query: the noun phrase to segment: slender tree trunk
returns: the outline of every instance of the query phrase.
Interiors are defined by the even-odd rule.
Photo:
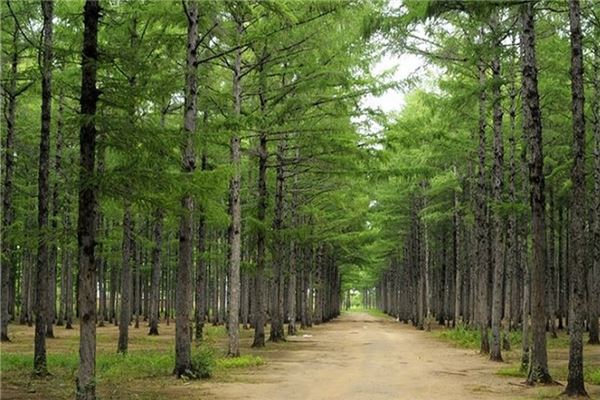
[[[590,299],[587,304],[590,309],[590,319],[589,344],[600,344],[599,334],[600,296],[600,188],[600,45],[596,42],[594,47],[593,78],[594,95],[592,98],[592,118],[594,141],[594,198],[592,206],[593,208],[593,263],[590,273]]]
[[[495,209],[492,214],[493,226],[493,279],[492,302],[492,340],[490,354],[490,361],[503,361],[501,353],[501,326],[503,303],[503,292],[505,255],[504,220]],[[493,123],[494,141],[493,145],[494,159],[492,178],[492,192],[493,200],[498,207],[503,203],[504,148],[503,143],[502,122],[503,114],[501,100],[501,91],[502,87],[499,55],[497,53],[492,62],[492,69]],[[495,51],[499,51],[500,43],[495,42]]]
[[[96,72],[98,56],[97,42],[98,26],[98,21],[100,17],[100,7],[97,0],[86,0],[84,8],[84,29],[82,59],[82,70],[80,147],[80,175],[79,198],[78,231],[79,264],[78,295],[78,305],[80,320],[80,344],[79,348],[80,360],[76,386],[76,396],[78,400],[95,400],[96,322],[96,271],[94,255],[95,245],[95,221],[96,189],[94,185],[96,134],[95,119],[97,101],[99,93],[96,87]]]
[[[192,232],[193,200],[191,193],[184,193],[181,203],[183,210],[180,220],[179,241],[179,260],[177,272],[176,309],[176,356],[174,374],[178,377],[194,375],[191,359],[191,344],[190,315],[192,298],[193,230]],[[197,77],[198,61],[197,52],[199,44],[198,28],[199,22],[199,16],[198,3],[194,0],[183,1],[185,14],[187,18],[187,45],[185,79],[184,132],[182,154],[182,170],[185,175],[191,176],[196,167],[196,159],[194,151],[194,142],[197,114]]]
[[[119,334],[117,352],[125,354],[128,350],[128,335],[131,318],[132,277],[131,266],[131,254],[134,245],[133,236],[133,226],[130,205],[126,204],[124,212],[123,221],[122,256],[121,285],[121,302],[119,324]]]
[[[159,310],[160,292],[161,262],[162,240],[162,230],[163,212],[161,208],[156,208],[154,213],[153,236],[152,260],[150,304],[149,317],[150,322],[149,335],[158,335]]]
[[[38,180],[38,237],[36,300],[35,344],[34,353],[34,375],[43,376],[48,374],[46,362],[46,350],[45,341],[47,325],[50,321],[50,302],[49,278],[48,229],[50,149],[51,108],[52,96],[51,88],[52,78],[52,65],[53,1],[41,1],[43,16],[42,74],[42,86],[41,127]]]
[[[204,214],[204,210],[201,210],[198,227],[198,243],[197,241],[198,258],[196,272],[196,286],[195,299],[196,303],[195,326],[195,337],[196,341],[201,341],[203,336],[203,330],[206,317],[207,307],[207,299],[208,299],[206,291],[207,283],[207,274],[206,270],[207,266],[206,259],[206,248],[207,236],[206,217]],[[205,152],[203,151],[201,165],[202,170],[206,170],[206,164],[207,160]]]
[[[504,317],[504,331],[502,345],[503,350],[509,351],[511,349],[510,332],[512,327],[513,295],[513,288],[515,280],[516,263],[518,258],[517,227],[517,220],[515,212],[512,212],[508,219],[506,228],[507,234],[505,284]],[[516,131],[516,91],[514,79],[511,78],[509,93],[510,103],[509,109],[510,121],[510,126],[509,145],[510,149],[508,194],[510,204],[515,205],[517,200],[516,197],[516,139],[515,135]],[[513,72],[511,67],[510,75]]]
[[[270,341],[276,342],[285,340],[284,331],[284,308],[283,310],[284,286],[283,267],[285,250],[282,235],[284,212],[284,196],[285,180],[283,163],[286,144],[285,137],[278,142],[277,157],[276,186],[275,199],[275,206],[273,223],[274,239],[274,244],[273,248],[275,251],[272,257],[273,263],[273,286],[271,319]]]
[[[4,156],[5,156],[2,197],[3,214],[2,219],[2,231],[3,235],[1,267],[1,287],[0,296],[1,300],[0,341],[5,342],[10,341],[8,334],[9,312],[9,277],[15,267],[14,262],[12,240],[6,236],[9,231],[14,219],[14,213],[12,201],[12,194],[14,163],[14,140],[15,130],[17,97],[16,88],[18,69],[18,50],[17,46],[19,30],[15,23],[15,29],[13,33],[12,51],[10,65],[10,79],[8,85],[8,89],[4,90],[6,109],[6,129],[4,147]],[[21,319],[24,314],[21,310]]]
[[[545,301],[546,244],[544,215],[545,211],[542,132],[541,117],[538,92],[533,3],[527,3],[522,6],[522,32],[521,36],[522,56],[522,84],[523,128],[528,140],[531,157],[530,161],[529,176],[531,193],[532,225],[532,254],[531,277],[531,309],[532,331],[533,336],[527,383],[532,384],[537,382],[544,383],[553,382],[548,370],[545,324],[546,320]]]
[[[264,229],[261,227],[257,233],[256,245],[257,247],[257,261],[255,281],[256,282],[255,293],[255,302],[254,329],[255,329],[252,347],[264,347],[265,343],[265,335],[264,328],[266,317],[266,313],[264,301],[265,283],[265,274],[266,238]],[[258,155],[259,159],[258,182],[258,205],[257,216],[260,223],[264,224],[267,204],[267,191],[266,180],[267,160],[268,156],[267,149],[267,138],[266,133],[262,129],[259,135]],[[264,67],[261,62],[260,70],[261,78],[259,88],[259,96],[261,112],[265,113],[266,101],[264,75],[262,71]],[[234,81],[239,86],[239,78],[236,73]],[[236,58],[242,56],[239,50]]]
[[[564,393],[569,396],[587,396],[584,383],[583,354],[583,332],[585,301],[585,254],[586,249],[584,231],[586,219],[586,208],[585,147],[584,87],[583,76],[583,49],[580,16],[581,12],[579,0],[569,0],[570,37],[571,41],[571,65],[573,136],[573,165],[571,173],[572,186],[571,207],[571,236],[572,244],[570,280],[569,323],[570,346],[569,350],[568,381]]]
[[[479,83],[480,87],[479,104],[479,144],[478,153],[479,159],[477,193],[475,212],[475,219],[477,234],[477,267],[479,279],[477,291],[478,293],[478,322],[481,339],[480,346],[480,353],[485,354],[490,353],[488,334],[488,268],[487,227],[486,208],[485,204],[486,198],[485,161],[486,143],[486,97],[485,88],[486,82],[485,67],[481,61],[478,66],[479,70]]]
[[[228,284],[229,292],[228,317],[228,334],[229,338],[228,355],[232,357],[240,356],[239,343],[239,322],[240,300],[240,275],[241,253],[241,163],[240,138],[237,132],[233,132],[230,141],[230,160],[233,170],[229,190],[229,202],[231,221],[229,229],[229,280]],[[241,114],[242,98],[240,79],[241,79],[241,49],[236,52],[234,68],[233,86],[234,114],[238,119]],[[237,30],[237,44],[239,47],[244,28],[243,24],[239,23],[235,25]]]

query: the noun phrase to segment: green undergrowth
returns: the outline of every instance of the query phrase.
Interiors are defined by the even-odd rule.
[[[479,349],[481,336],[479,330],[469,328],[463,325],[461,325],[451,329],[445,329],[435,332],[435,335],[439,338],[465,348],[472,349]],[[552,338],[550,334],[547,335],[547,345],[549,349],[556,349],[567,348],[569,344],[569,336],[561,332],[557,338]],[[512,330],[509,335],[511,346],[516,347],[520,347],[522,340],[522,332],[519,330]]]
[[[98,381],[107,383],[168,376],[172,374],[175,359],[173,352],[149,351],[130,351],[127,355],[115,354],[98,354],[96,364]],[[213,348],[206,346],[202,346],[193,350],[192,357],[193,366],[199,377],[205,378],[212,375],[214,371],[222,371],[235,368],[242,368],[258,366],[263,364],[262,358],[251,355],[244,355],[237,358],[230,358],[223,355]],[[77,372],[79,358],[77,353],[64,354],[60,353],[51,353],[47,355],[48,368],[54,376],[69,379],[74,379]],[[23,376],[31,375],[33,354],[29,353],[4,353],[1,358],[0,371],[3,375],[8,373]]]
[[[495,373],[501,376],[521,378],[526,379],[527,371],[522,371],[519,365],[514,364],[506,367],[501,368]],[[584,366],[584,378],[585,382],[596,385],[600,385],[600,367]],[[568,366],[556,367],[551,366],[550,371],[553,379],[560,381],[566,381],[568,374]]]

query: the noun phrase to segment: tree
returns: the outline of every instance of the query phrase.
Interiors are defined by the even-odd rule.
[[[193,199],[190,193],[184,193],[181,201],[182,209],[179,232],[179,260],[177,272],[176,311],[176,356],[174,373],[177,377],[190,376],[194,375],[191,359],[190,315],[192,296],[192,268],[193,236],[192,223]],[[182,3],[188,23],[185,80],[185,96],[181,164],[183,173],[189,175],[194,171],[196,163],[193,142],[196,132],[197,106],[197,80],[196,76],[198,64],[197,54],[199,42],[198,30],[199,14],[198,3],[194,0]]]
[[[79,349],[80,361],[76,385],[76,395],[78,400],[96,400],[95,366],[96,358],[96,269],[94,253],[96,243],[95,239],[96,189],[94,185],[96,138],[95,118],[98,98],[100,93],[96,87],[98,55],[98,24],[100,17],[100,3],[96,0],[86,0],[84,7],[84,27],[82,61],[82,76],[80,106],[81,110],[81,121],[79,138],[80,150],[79,202],[78,207],[78,252],[79,256],[78,297],[78,304],[80,323],[80,344]]]
[[[571,204],[571,245],[573,246],[569,285],[570,289],[569,322],[570,343],[569,350],[569,366],[568,381],[564,393],[569,396],[587,396],[584,384],[583,359],[583,333],[585,290],[585,250],[584,227],[586,219],[586,195],[585,172],[585,127],[584,104],[583,57],[581,22],[581,12],[579,0],[569,0],[570,39],[571,43],[571,80],[572,102],[573,136],[573,166],[571,172],[573,186]]]
[[[40,377],[48,374],[46,363],[46,346],[45,341],[47,329],[47,325],[52,323],[50,316],[51,312],[49,290],[49,263],[48,242],[46,237],[49,226],[49,181],[50,159],[50,134],[52,91],[52,65],[53,1],[41,1],[43,16],[42,77],[41,137],[40,142],[38,180],[38,235],[39,233],[36,276],[37,280],[36,289],[36,312],[34,366],[34,373]]]
[[[532,218],[532,248],[531,281],[531,315],[533,340],[527,380],[528,384],[541,383],[551,383],[552,379],[548,370],[545,324],[546,320],[545,305],[546,234],[545,221],[545,204],[543,162],[542,131],[537,76],[534,18],[534,3],[526,3],[521,6],[521,47],[523,128],[528,141],[531,156],[529,166],[530,197]]]

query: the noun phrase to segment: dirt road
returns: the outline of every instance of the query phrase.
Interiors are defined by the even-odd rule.
[[[500,367],[469,350],[454,348],[410,327],[388,319],[378,318],[362,314],[346,314],[334,321],[311,329],[309,337],[288,338],[293,344],[287,343],[279,353],[267,355],[268,363],[256,371],[236,375],[231,383],[213,383],[200,384],[201,398],[206,399],[307,400],[337,400],[442,399],[446,400],[527,398],[539,395],[536,388],[527,388],[520,385],[519,378],[506,378],[493,374]]]

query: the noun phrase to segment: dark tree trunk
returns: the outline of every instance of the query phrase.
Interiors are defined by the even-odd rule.
[[[194,375],[191,359],[191,342],[190,319],[192,296],[193,230],[192,231],[193,199],[191,193],[184,193],[181,203],[183,210],[180,220],[179,237],[179,259],[177,273],[176,308],[176,356],[174,374],[178,377]],[[199,42],[198,30],[199,18],[198,4],[195,0],[183,1],[184,9],[187,20],[187,43],[185,81],[185,93],[183,142],[182,155],[182,170],[185,175],[191,176],[196,167],[196,162],[194,150],[194,142],[197,114],[197,77],[198,61],[197,53]]]
[[[79,348],[80,360],[76,386],[76,396],[78,400],[95,400],[96,396],[95,364],[96,358],[96,270],[94,257],[95,243],[95,221],[96,189],[94,185],[96,136],[95,118],[97,101],[99,93],[96,87],[96,74],[98,55],[97,43],[98,23],[100,16],[100,7],[97,0],[86,0],[84,8],[84,29],[82,59],[81,111],[80,146],[80,175],[79,198],[78,231],[79,264],[78,293],[78,305],[80,320],[80,344]]]
[[[475,213],[475,218],[477,237],[477,269],[479,278],[477,288],[478,312],[478,324],[481,338],[480,345],[480,352],[487,355],[490,351],[488,333],[488,279],[486,278],[489,274],[487,237],[488,227],[486,215],[486,177],[485,169],[486,137],[486,97],[485,88],[486,84],[485,67],[481,61],[479,65],[479,84],[480,88],[479,103],[479,142],[478,155],[479,159],[477,191]]]
[[[499,212],[494,210],[492,214],[493,234],[493,279],[492,302],[492,340],[489,358],[493,361],[503,361],[501,353],[501,325],[503,305],[503,293],[505,253],[504,224],[503,216],[499,216]],[[503,203],[504,148],[503,143],[502,122],[503,114],[501,100],[501,91],[502,87],[499,55],[496,54],[492,64],[493,125],[494,139],[493,145],[494,159],[492,177],[492,195],[494,203],[499,206]],[[501,44],[495,40],[494,49],[498,52]]]
[[[1,267],[1,280],[0,303],[1,301],[0,340],[3,342],[10,341],[8,334],[9,312],[9,277],[14,269],[14,258],[12,248],[12,239],[6,237],[13,222],[14,217],[14,213],[12,201],[12,195],[14,163],[14,140],[16,116],[17,86],[18,60],[18,50],[17,46],[19,29],[15,22],[15,28],[13,34],[12,49],[10,66],[10,78],[7,89],[4,89],[6,112],[5,110],[6,122],[6,129],[4,147],[5,160],[4,167],[2,198],[3,213],[2,220],[2,231],[3,235]],[[21,311],[21,320],[24,314],[23,311]]]
[[[45,336],[47,332],[47,324],[51,323],[50,318],[51,306],[49,302],[50,298],[48,239],[49,194],[50,145],[51,111],[52,94],[51,90],[52,76],[52,64],[53,2],[49,0],[41,2],[43,17],[42,73],[42,82],[41,131],[39,157],[38,184],[38,237],[36,300],[36,309],[34,361],[34,374],[40,376],[47,375]]]
[[[133,236],[133,226],[130,206],[128,203],[125,207],[123,219],[122,258],[121,281],[121,302],[119,324],[119,335],[117,352],[125,354],[128,350],[128,338],[129,326],[131,319],[132,282],[131,261],[131,254],[134,245]]]
[[[278,144],[277,155],[276,187],[275,198],[275,206],[273,224],[274,240],[272,260],[273,260],[273,277],[271,313],[271,320],[270,341],[276,342],[285,340],[284,331],[284,307],[283,303],[284,295],[284,286],[283,267],[285,250],[282,235],[284,212],[284,203],[285,173],[283,164],[286,145],[284,137]]]
[[[589,344],[600,344],[599,332],[600,298],[600,189],[600,45],[596,42],[594,47],[593,78],[594,95],[592,98],[592,118],[594,141],[594,198],[592,206],[593,224],[592,240],[593,246],[593,265],[589,272],[590,276],[590,299],[588,303],[590,319]]]
[[[544,383],[553,382],[548,370],[545,324],[546,319],[545,302],[546,246],[544,215],[545,209],[543,163],[542,128],[538,92],[533,3],[527,3],[522,6],[522,32],[521,36],[522,56],[522,84],[523,128],[528,141],[530,153],[529,176],[531,194],[530,201],[532,213],[532,253],[531,276],[531,298],[532,344],[527,383],[532,384],[537,382]]]
[[[207,299],[208,299],[206,290],[207,286],[207,276],[206,249],[207,235],[206,218],[202,209],[198,226],[198,241],[197,243],[198,257],[196,273],[196,286],[195,299],[196,303],[195,326],[195,338],[198,342],[202,340],[204,324],[205,322],[207,310]],[[202,170],[206,170],[206,154],[203,152],[201,166]]]
[[[586,204],[585,155],[585,128],[584,105],[583,60],[583,49],[580,16],[581,12],[579,0],[569,0],[570,37],[571,43],[571,74],[573,133],[573,165],[571,173],[572,188],[571,205],[571,224],[570,228],[572,245],[570,279],[569,323],[570,345],[569,349],[568,380],[564,393],[569,396],[587,396],[584,384],[583,353],[583,332],[585,301],[585,266],[586,243],[584,232],[586,220]]]
[[[157,208],[154,213],[153,236],[152,261],[151,279],[149,320],[150,322],[149,335],[158,335],[159,310],[160,292],[161,262],[162,240],[162,229],[163,211],[159,208]]]
[[[255,305],[254,326],[255,331],[254,336],[253,347],[264,347],[265,343],[265,334],[264,329],[266,314],[264,301],[265,283],[265,265],[266,241],[265,232],[262,227],[257,233],[256,243],[257,249],[256,284],[254,301]],[[268,152],[267,151],[267,139],[266,132],[260,131],[258,153],[259,158],[258,179],[258,206],[257,215],[259,223],[264,224],[267,204],[267,195],[266,176]],[[266,97],[264,85],[264,75],[262,71],[264,67],[261,62],[261,77],[262,76],[259,92],[261,112],[264,113],[266,105]]]
[[[229,209],[231,221],[229,228],[229,255],[228,288],[229,292],[228,315],[227,321],[229,341],[228,356],[236,357],[240,356],[239,345],[239,320],[240,298],[240,280],[241,246],[241,160],[240,137],[234,132],[230,139],[230,160],[233,171],[230,181],[229,192]],[[242,61],[241,47],[236,53],[234,68],[233,86],[234,114],[238,119],[241,114],[242,98],[241,86],[240,82]],[[237,32],[237,46],[240,46],[244,28],[239,22],[236,26]]]

